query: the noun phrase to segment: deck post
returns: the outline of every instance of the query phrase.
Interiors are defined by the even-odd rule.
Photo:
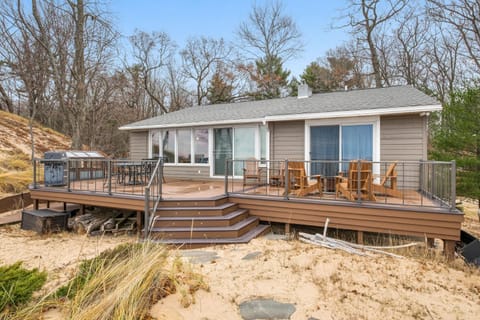
[[[33,188],[36,189],[37,189],[37,167],[36,169],[37,164],[37,160],[35,159],[33,159]]]
[[[455,247],[456,243],[454,240],[445,240],[445,239],[443,240],[444,246],[444,255],[446,256],[447,260],[453,260],[455,251]]]
[[[112,191],[111,181],[112,177],[111,172],[111,164],[112,160],[108,160],[107,165],[108,170],[107,174],[108,184],[108,194],[111,195],[112,195],[111,189]]]
[[[451,162],[451,183],[450,181],[451,187],[451,210],[454,211],[456,207],[456,161],[454,160],[452,161]]]
[[[426,242],[427,248],[432,248],[434,247],[434,243],[435,239],[433,238],[428,238],[425,240],[427,240]]]
[[[39,210],[39,200],[38,199],[34,199],[34,210]]]
[[[289,236],[291,231],[291,227],[290,223],[285,223],[285,235],[288,236]]]
[[[364,244],[363,231],[357,231],[357,244],[361,244],[362,245]]]
[[[284,182],[285,180],[284,186],[285,190],[284,191],[284,197],[287,201],[289,199],[288,195],[289,193],[289,189],[290,183],[289,178],[288,159],[285,159],[284,168],[285,166],[285,173]]]
[[[137,211],[136,214],[137,231],[137,236],[139,236],[141,232],[141,223],[142,225],[141,211]]]

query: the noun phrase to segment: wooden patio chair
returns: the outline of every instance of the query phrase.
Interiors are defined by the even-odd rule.
[[[292,161],[288,163],[289,187],[290,191],[297,196],[302,197],[307,195],[311,193],[318,192],[320,197],[322,195],[323,186],[322,182],[321,175],[317,175],[307,176],[305,169],[304,162],[296,161]],[[312,182],[308,181],[311,179],[315,181]]]
[[[397,160],[396,162],[391,163],[380,182],[381,183],[373,183],[373,189],[374,193],[389,196],[403,198],[403,193],[397,189],[397,174],[396,170]]]
[[[349,163],[349,167],[347,177],[337,177],[336,182],[336,197],[342,196],[351,201],[359,199],[376,201],[376,199],[373,191],[372,174],[372,162],[354,160]]]
[[[248,180],[254,180],[254,184],[259,185],[260,185],[263,168],[259,167],[259,161],[254,158],[250,158],[244,161],[243,174],[243,186],[247,186]]]

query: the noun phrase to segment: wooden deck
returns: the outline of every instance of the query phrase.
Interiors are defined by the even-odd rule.
[[[179,207],[194,215],[186,215],[186,220],[193,221],[198,207],[211,207],[220,210],[217,206],[227,203],[235,204],[237,209],[248,210],[250,216],[258,218],[263,222],[274,222],[323,227],[326,219],[330,219],[329,227],[356,231],[417,236],[428,238],[439,238],[449,243],[460,240],[460,230],[464,215],[447,207],[443,207],[438,203],[412,190],[407,190],[401,199],[392,197],[378,196],[376,201],[348,201],[336,197],[334,193],[325,193],[320,197],[314,194],[300,198],[284,196],[283,189],[270,186],[243,186],[242,182],[229,183],[230,190],[226,197],[224,180],[197,181],[173,180],[167,178],[167,182],[162,185],[162,200],[157,215],[161,217],[173,217],[179,215]],[[72,182],[70,191],[63,187],[57,188],[43,187],[31,190],[32,199],[39,201],[52,201],[132,210],[137,211],[139,215],[144,211],[145,203],[143,195],[144,186],[117,186],[111,195],[102,191],[102,180],[92,181]],[[177,219],[180,224],[176,226],[179,234],[174,236],[167,230],[160,230],[165,237],[182,238],[188,232],[182,224],[181,219]],[[157,219],[156,227],[171,226],[165,219]],[[218,219],[206,219],[207,223],[219,224]],[[249,229],[242,230],[238,235],[248,234]],[[221,211],[218,215],[223,216],[230,213]],[[197,235],[202,239],[202,228]],[[233,213],[231,219],[238,219]],[[172,209],[168,215],[164,211]]]

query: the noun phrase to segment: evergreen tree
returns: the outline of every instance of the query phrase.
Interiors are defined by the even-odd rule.
[[[210,84],[208,88],[207,98],[210,104],[228,103],[233,101],[233,86],[227,83],[223,78],[220,72],[217,71],[212,77]]]
[[[433,151],[432,156],[439,160],[456,160],[457,164],[457,194],[480,200],[480,95],[480,88],[473,88],[453,94],[449,103],[445,105],[442,114],[441,119],[434,128]]]
[[[317,93],[327,91],[331,91],[332,89],[330,85],[331,81],[330,82],[331,74],[330,70],[326,68],[321,66],[316,62],[311,62],[305,69],[303,73],[300,77],[312,90],[313,93]]]
[[[283,69],[283,63],[281,58],[276,56],[272,56],[259,59],[255,61],[256,67],[255,71],[250,77],[256,82],[257,90],[253,95],[256,100],[277,98],[281,96],[282,90],[286,89],[288,83],[287,79],[291,72]]]

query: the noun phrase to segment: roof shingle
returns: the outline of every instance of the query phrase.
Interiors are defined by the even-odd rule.
[[[343,91],[319,94],[315,94],[308,98],[299,99],[294,97],[256,101],[190,107],[185,109],[129,124],[119,128],[125,130],[130,130],[150,128],[186,124],[218,123],[245,121],[251,120],[256,121],[265,117],[297,115],[302,114],[355,111],[424,106],[439,106],[439,101],[410,86],[396,86],[396,87]]]

